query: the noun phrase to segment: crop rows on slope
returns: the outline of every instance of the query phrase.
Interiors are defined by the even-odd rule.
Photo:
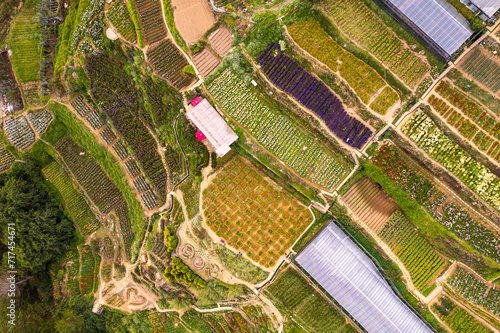
[[[78,115],[83,118],[84,117],[91,111],[90,107],[86,104],[82,96],[80,95],[70,102],[71,107],[75,110]]]
[[[52,162],[43,168],[43,173],[50,183],[54,185],[61,194],[65,202],[66,208],[73,221],[79,228],[81,233],[85,236],[89,235],[99,228],[99,223],[89,206],[80,193],[70,177],[62,171],[61,167],[56,162]]]
[[[145,113],[141,91],[136,87],[132,78],[123,68],[122,62],[111,59],[104,54],[87,57],[87,68],[91,82],[91,93],[93,98],[100,103],[102,109],[112,121],[114,127],[132,150],[135,158],[139,163],[157,195],[161,197],[162,203],[166,199],[167,179],[167,174],[157,147],[157,143],[141,120],[141,115]]]
[[[343,141],[355,148],[361,148],[372,134],[371,130],[365,126],[362,122],[351,116],[345,111],[341,101],[337,98],[323,82],[315,77],[305,70],[296,62],[281,51],[280,46],[272,41],[257,59],[268,78],[281,89],[294,97],[302,104],[315,112],[317,116],[321,118],[332,132]]]
[[[153,48],[147,50],[147,56],[153,67],[158,73],[161,76],[165,78],[177,89],[181,89],[189,85],[193,80],[193,78],[183,73],[183,69],[189,64],[183,55],[171,41],[167,39],[162,41]]]
[[[120,227],[120,232],[121,232],[124,245],[124,249],[127,259],[130,260],[131,258],[131,246],[134,239],[134,234],[132,228],[131,222],[129,218],[128,208],[126,202],[122,201],[115,209],[115,214],[119,221]]]
[[[35,112],[29,112],[27,115],[28,120],[32,126],[38,134],[42,134],[47,128],[53,117],[51,113],[45,110],[41,111]]]
[[[0,142],[0,172],[9,169],[15,160],[15,157],[6,149],[4,144]]]
[[[97,161],[94,160],[89,153],[75,143],[71,137],[66,137],[59,140],[54,146],[81,186],[89,197],[99,209],[102,213],[108,213],[120,203],[124,200],[120,191],[107,175]]]
[[[27,148],[33,144],[36,140],[35,133],[29,125],[26,119],[23,117],[19,119],[8,118],[4,121],[4,125],[8,138],[17,149],[22,150]]]
[[[162,11],[160,1],[162,0],[134,0],[136,5],[145,39],[148,44],[152,44],[157,42],[167,37],[167,33],[165,24],[162,17]]]
[[[243,126],[267,149],[273,153],[287,165],[300,175],[328,189],[333,189],[340,180],[348,174],[348,166],[336,156],[322,147],[307,133],[292,121],[275,110],[271,110],[265,102],[259,97],[239,78],[229,69],[226,69],[216,78],[207,87],[211,94],[231,117]]]
[[[134,25],[130,17],[129,13],[125,4],[122,0],[117,0],[108,8],[107,16],[112,24],[115,26],[118,31],[126,40],[130,42],[135,43],[137,38]]]

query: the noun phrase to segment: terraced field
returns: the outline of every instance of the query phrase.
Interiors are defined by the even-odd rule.
[[[134,0],[139,17],[141,25],[145,40],[147,44],[153,44],[167,37],[167,31],[162,16],[162,12],[160,0]]]

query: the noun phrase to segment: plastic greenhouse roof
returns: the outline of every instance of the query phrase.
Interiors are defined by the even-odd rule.
[[[349,239],[347,235],[334,223],[330,222],[297,256],[295,260],[309,274],[347,311],[369,332],[392,333],[392,332],[409,333],[432,332],[397,296],[385,280],[369,257]]]
[[[386,0],[394,6],[421,30],[441,48],[450,55],[457,51],[460,47],[473,33],[466,19],[461,15],[448,3],[444,0]]]
[[[500,9],[500,1],[498,0],[471,0],[472,3],[488,16],[491,17]]]

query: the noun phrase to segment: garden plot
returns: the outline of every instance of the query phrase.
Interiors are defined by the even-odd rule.
[[[473,159],[441,131],[428,116],[420,110],[419,110],[401,127],[404,133],[421,148],[427,152],[432,157],[458,177],[469,187],[487,202],[497,209],[500,209],[500,180],[487,168]]]
[[[66,253],[64,260],[66,264],[65,265],[65,273],[67,277],[66,283],[65,283],[68,296],[75,296],[80,294],[79,281],[80,257],[78,250],[76,246]]]
[[[77,114],[78,115],[83,118],[91,111],[90,107],[88,106],[81,95],[78,95],[74,100],[70,102],[71,107]]]
[[[158,74],[168,80],[175,88],[179,90],[186,87],[195,79],[191,76],[184,74],[182,70],[189,64],[183,55],[171,41],[167,39],[161,42],[153,48],[147,50],[147,57],[151,64]]]
[[[53,119],[53,115],[49,112],[46,110],[42,110],[44,111],[33,112],[29,112],[27,115],[28,120],[32,126],[38,134],[42,134],[45,131],[52,120]]]
[[[122,194],[116,186],[103,170],[99,163],[94,160],[89,153],[75,143],[71,137],[66,137],[59,140],[54,146],[78,182],[82,187],[88,196],[99,209],[103,213],[108,213],[120,203],[124,200]]]
[[[99,137],[103,140],[106,145],[109,145],[114,142],[117,138],[113,131],[112,130],[109,126],[107,126],[100,132],[99,133]]]
[[[115,209],[115,214],[119,221],[120,233],[121,233],[124,247],[123,247],[128,260],[131,260],[131,247],[134,240],[134,235],[129,217],[128,207],[125,201],[122,201]]]
[[[370,178],[366,177],[353,184],[349,189],[341,198],[356,215],[359,219],[373,231],[377,233],[382,229],[384,225],[391,216],[398,208],[390,196],[381,189],[380,185],[373,182]]]
[[[462,267],[458,266],[453,275],[448,281],[448,283],[456,293],[468,301],[484,307],[484,308],[497,316],[500,316],[500,287],[495,285],[492,287],[488,287],[488,285],[482,281],[478,279],[471,273]]]
[[[29,82],[21,83],[21,87],[22,93],[24,97],[25,106],[32,108],[34,108],[42,105],[40,93],[41,88],[41,84],[40,81],[31,81]]]
[[[373,102],[370,104],[370,108],[375,111],[383,115],[399,100],[399,96],[393,89],[388,86],[386,86]]]
[[[10,59],[7,51],[0,51],[0,109],[6,114],[23,110],[24,108],[22,96],[20,87],[15,78]],[[4,33],[0,31],[0,34]]]
[[[141,175],[142,176],[137,177],[133,182],[133,184],[138,194],[146,191],[150,189],[150,188],[146,181],[145,177]]]
[[[209,7],[208,1],[204,0],[172,0],[173,12],[174,12],[175,24],[179,32],[187,43],[194,43],[198,41],[210,27],[216,23],[215,18]]]
[[[195,65],[198,70],[203,78],[205,78],[220,64],[220,60],[207,48],[203,48],[203,50],[194,55],[193,58]]]
[[[108,282],[112,279],[113,275],[112,273],[113,273],[112,269],[114,262],[114,245],[112,241],[109,237],[106,236],[103,240],[103,243],[104,249],[102,252],[102,261],[103,259],[102,267],[100,272],[104,282]]]
[[[117,141],[116,143],[112,145],[112,148],[115,153],[121,161],[122,161],[129,156],[128,152],[126,148],[121,141]]]
[[[280,46],[276,43],[272,42],[267,47],[256,60],[260,63],[262,69],[269,79],[278,87],[287,93],[291,95],[303,105],[311,110],[324,121],[325,125],[340,139],[352,147],[360,149],[373,134],[372,131],[356,118],[351,116],[345,111],[341,101],[329,89],[323,82],[305,70],[296,62],[288,56],[282,53]]]
[[[398,187],[404,191],[414,200],[419,204],[424,207],[431,216],[448,230],[452,232],[462,240],[468,243],[483,254],[492,258],[496,261],[500,263],[500,257],[496,248],[500,243],[497,235],[483,225],[484,221],[475,215],[471,214],[463,205],[446,192],[441,191],[440,186],[430,174],[424,172],[413,164],[410,159],[399,150],[389,145],[383,145],[378,149],[373,156],[372,161],[376,166],[382,169],[385,173]]]
[[[203,210],[206,224],[220,237],[224,238],[229,245],[245,253],[249,258],[265,267],[272,267],[312,221],[311,213],[304,206],[281,190],[276,190],[277,186],[261,176],[258,172],[247,163],[240,159],[235,159],[229,163],[212,179],[212,183],[203,192]]]
[[[99,262],[94,256],[91,249],[88,245],[80,247],[81,262],[80,281],[79,279],[80,293],[83,295],[87,295],[93,292],[97,285],[97,281],[99,270]]]
[[[323,0],[322,5],[330,14],[336,24],[349,36],[354,39],[372,53],[385,64],[405,82],[409,86],[413,89],[430,70],[430,66],[406,45],[398,39],[394,33],[385,25],[383,21],[364,4],[362,0]]]
[[[166,27],[163,20],[160,0],[134,0],[140,20],[142,29],[144,33],[144,37],[147,44],[153,44],[167,37]]]
[[[107,17],[123,38],[132,43],[135,43],[137,39],[135,28],[130,16],[127,8],[123,0],[115,0],[109,8],[107,12]]]
[[[487,55],[485,51],[481,51],[481,48],[478,46],[458,65],[460,69],[477,82],[484,86],[492,92],[496,94],[500,88],[500,63],[493,58]]]
[[[101,116],[97,110],[95,110],[88,114],[88,115],[85,119],[91,127],[93,130],[97,130],[103,127],[104,126],[104,122],[102,121]]]
[[[4,144],[0,142],[0,172],[4,171],[10,168],[14,161],[15,161],[15,157],[6,149]]]
[[[19,150],[23,150],[27,148],[33,144],[36,140],[35,133],[29,125],[27,121],[24,117],[18,119],[10,118],[10,117],[4,120],[4,127],[8,138],[11,143]]]
[[[140,174],[141,172],[137,164],[133,159],[128,159],[124,164],[125,167],[131,178],[133,178]]]
[[[338,183],[348,174],[349,166],[338,157],[317,143],[313,138],[290,119],[269,108],[267,103],[261,99],[239,78],[230,70],[230,69],[226,69],[206,87],[226,112],[235,120],[243,126],[268,150],[274,154],[301,176],[329,190],[333,190]]]
[[[210,35],[208,39],[212,46],[219,56],[223,57],[229,52],[232,46],[233,40],[233,34],[229,28],[225,26],[223,26],[217,30]]]
[[[88,204],[80,193],[76,184],[72,180],[70,176],[66,174],[56,162],[52,162],[44,167],[42,171],[47,180],[55,186],[64,199],[66,209],[71,217],[73,223],[77,225],[83,236],[86,236],[91,234],[99,228],[100,224]]]
[[[141,200],[146,208],[149,210],[151,210],[157,207],[158,207],[158,201],[153,192],[154,191],[149,190],[148,191],[140,195]]]
[[[453,301],[443,295],[437,303],[432,306],[432,308],[437,314],[440,319],[444,322],[456,333],[468,333],[472,332],[477,333],[492,333],[494,332],[484,326],[480,322],[461,307],[456,305]]]

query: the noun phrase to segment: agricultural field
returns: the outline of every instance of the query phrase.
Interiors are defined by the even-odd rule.
[[[370,108],[375,111],[384,116],[388,110],[399,100],[399,96],[393,89],[388,86],[386,86],[379,94],[370,104]]]
[[[85,118],[89,112],[93,111],[91,109],[86,103],[81,95],[80,95],[73,99],[70,103],[71,107],[75,112],[76,114],[82,118]]]
[[[141,119],[145,114],[149,114],[146,110],[139,91],[132,78],[123,68],[123,62],[114,60],[104,54],[87,57],[87,70],[91,81],[93,98],[101,104],[101,108],[111,120],[114,128],[132,150],[135,158],[153,187],[155,194],[159,196],[161,203],[166,199],[166,192],[170,185],[168,173],[163,164],[158,148],[157,143]]]
[[[193,0],[189,1],[181,0],[171,0],[171,4],[174,9],[175,24],[180,34],[188,44],[197,42],[216,21],[214,16],[210,9],[208,2],[204,0]]]
[[[203,191],[203,207],[206,224],[220,237],[224,238],[228,244],[243,252],[251,259],[266,267],[273,267],[278,260],[312,221],[311,213],[301,204],[281,190],[277,190],[277,185],[262,177],[249,163],[239,159],[235,159],[226,165],[214,178],[211,185]]]
[[[124,247],[123,246],[127,259],[130,260],[131,258],[131,247],[134,240],[134,231],[133,233],[131,222],[129,218],[129,214],[127,205],[125,201],[122,201],[115,209],[115,214],[119,221],[120,233],[121,233]]]
[[[13,163],[14,163],[15,159],[15,158],[6,148],[4,143],[0,143],[0,172],[2,172],[10,168]]]
[[[153,44],[167,37],[167,31],[162,16],[162,10],[160,0],[134,0],[137,11],[140,21],[146,44]]]
[[[338,157],[321,146],[309,135],[288,118],[269,108],[267,103],[260,97],[229,69],[226,69],[211,82],[207,87],[214,98],[219,102],[221,107],[235,120],[243,126],[268,150],[279,158],[301,176],[327,189],[331,190],[348,174],[349,166]]]
[[[67,280],[65,284],[66,294],[73,296],[80,295],[79,273],[80,269],[80,255],[76,246],[66,253],[64,260],[65,262],[65,273],[67,276]]]
[[[222,26],[210,35],[208,39],[210,43],[219,56],[223,57],[230,51],[233,42],[233,38],[231,30],[227,26]]]
[[[402,127],[403,132],[422,149],[459,178],[482,198],[496,209],[500,209],[500,181],[490,170],[473,159],[464,151],[442,132],[428,116],[419,109]]]
[[[385,173],[398,187],[404,191],[419,204],[424,207],[431,216],[448,230],[452,232],[464,241],[466,241],[481,253],[492,258],[497,262],[500,262],[500,258],[496,249],[498,245],[498,237],[490,230],[481,224],[481,221],[464,208],[461,205],[457,200],[444,192],[433,182],[434,178],[417,168],[397,149],[389,145],[383,145],[379,149],[373,156],[372,161],[375,165],[382,169]]]
[[[500,316],[500,287],[496,285],[493,287],[489,287],[482,281],[478,279],[471,273],[459,266],[455,271],[452,277],[448,281],[448,283],[455,292],[466,300],[481,306],[497,316]]]
[[[355,40],[378,58],[406,84],[413,90],[417,85],[430,70],[429,64],[421,58],[407,46],[400,41],[396,36],[384,23],[381,19],[364,4],[362,0],[323,0],[321,3],[333,19],[334,23],[338,26],[350,37]]]
[[[459,65],[459,67],[462,71],[487,88],[495,94],[497,93],[500,88],[500,63],[492,58],[487,56],[483,50],[482,52],[480,47],[476,47],[473,52],[470,52]]]
[[[296,99],[303,105],[311,110],[324,121],[325,125],[340,139],[351,146],[360,149],[373,134],[372,131],[356,118],[351,116],[345,111],[342,102],[328,88],[323,82],[305,70],[291,58],[282,52],[279,45],[273,42],[269,44],[257,59],[267,77],[278,87]]]
[[[112,272],[114,261],[114,246],[113,242],[110,238],[106,236],[102,242],[104,249],[102,253],[102,261],[103,259],[102,267],[100,273],[102,277],[105,282],[110,282],[113,277],[113,270]]]
[[[115,0],[109,8],[107,12],[107,16],[109,20],[117,30],[123,38],[132,43],[134,43],[137,41],[137,37],[134,25],[130,16],[127,8],[123,0]]]
[[[12,111],[16,112],[21,110],[24,108],[22,96],[20,87],[15,78],[15,75],[12,69],[10,58],[7,51],[0,51],[0,92],[2,96],[0,99],[0,108],[2,109],[9,105],[12,109]],[[0,28],[0,40],[2,37],[2,32]]]
[[[329,67],[334,72],[339,72],[365,104],[368,104],[370,100],[386,84],[379,74],[368,65],[350,53],[346,51],[339,45],[333,39],[321,26],[319,22],[312,18],[296,22],[287,28],[289,33],[298,44],[306,51]],[[387,87],[391,92],[393,88]],[[339,67],[339,61],[342,62]]]
[[[433,305],[433,308],[437,313],[440,319],[444,321],[454,332],[459,333],[467,333],[471,332],[480,333],[492,333],[494,332],[484,326],[464,309],[458,306],[451,300],[445,296],[442,296],[439,301],[439,302]]]
[[[346,322],[346,318],[337,310],[331,302],[326,299],[295,270],[289,267],[271,284],[265,290],[272,300],[278,304],[295,320],[303,327],[314,332],[323,332],[327,333],[332,332],[357,332],[357,330]]]
[[[195,78],[183,73],[183,69],[188,66],[188,62],[182,54],[172,42],[167,39],[147,51],[147,57],[153,67],[159,75],[169,81],[175,88],[179,90],[190,85]]]
[[[74,223],[78,228],[83,236],[88,236],[98,229],[100,225],[89,205],[85,200],[82,193],[78,189],[77,185],[73,182],[70,176],[64,172],[57,162],[52,162],[44,167],[42,171],[47,180],[55,186],[62,196],[65,202],[65,206]]]
[[[195,65],[199,71],[202,78],[206,78],[220,63],[220,60],[207,48],[202,48],[204,49],[197,53],[193,57],[193,61]]]
[[[47,110],[43,110],[43,111],[34,112],[30,112],[27,114],[27,118],[29,122],[34,129],[38,134],[41,134],[46,130],[53,118],[53,115],[49,112]]]
[[[398,208],[390,196],[381,189],[379,185],[373,182],[370,178],[366,177],[358,181],[350,187],[348,191],[341,198],[360,220],[372,230],[377,233],[381,230],[387,221]]]
[[[5,131],[10,142],[19,150],[23,150],[28,148],[34,143],[36,139],[35,134],[33,130],[29,125],[25,117],[17,119],[10,117],[4,120],[4,125]]]
[[[42,59],[42,50],[40,46],[42,33],[42,30],[37,18],[36,3],[25,3],[18,15],[15,16],[14,23],[11,30],[9,41],[9,48],[12,52],[11,59],[13,69],[18,81],[22,83],[39,80],[40,63]]]
[[[80,291],[82,295],[90,294],[94,291],[94,287],[97,286],[96,281],[99,270],[99,262],[94,256],[91,249],[89,245],[87,245],[80,247],[81,263],[80,277],[79,281]]]
[[[429,285],[432,280],[444,267],[446,263],[419,234],[400,210],[394,212],[382,229],[377,233],[391,249],[401,260],[410,273],[414,286],[426,295],[426,290],[430,291]]]
[[[31,81],[27,82],[21,83],[21,87],[22,93],[24,97],[25,106],[30,107],[37,107],[42,105],[41,97],[40,95],[41,85],[40,81]]]

